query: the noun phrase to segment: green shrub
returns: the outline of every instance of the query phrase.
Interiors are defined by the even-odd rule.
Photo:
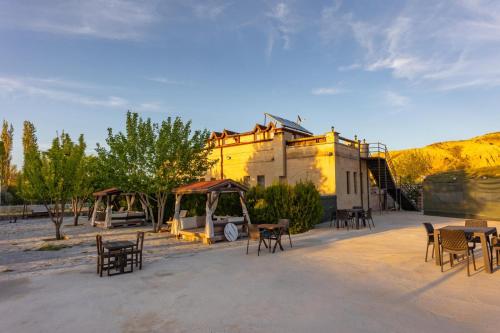
[[[290,230],[293,233],[299,233],[304,232],[313,228],[315,224],[319,223],[323,212],[323,208],[320,199],[320,195],[313,183],[309,182],[299,183],[294,186],[283,184],[275,184],[266,188],[258,187],[252,187],[247,194],[247,204],[252,223],[277,223],[278,219],[283,218],[291,219]]]
[[[291,206],[291,220],[290,231],[293,233],[299,233],[304,232],[313,228],[315,224],[319,223],[323,213],[323,208],[320,195],[318,191],[312,182],[299,182],[294,187],[293,203]]]
[[[219,198],[216,211],[215,210],[215,215],[222,216],[242,216],[243,214],[240,200],[239,193],[220,193]]]

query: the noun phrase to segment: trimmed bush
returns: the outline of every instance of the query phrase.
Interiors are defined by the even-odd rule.
[[[259,187],[259,186],[251,188],[247,194],[247,204],[252,223],[277,223],[278,219],[283,218],[291,219],[290,230],[293,233],[301,233],[311,229],[315,224],[319,223],[323,212],[319,193],[312,182],[301,182],[293,186],[286,184],[275,184],[266,188]]]

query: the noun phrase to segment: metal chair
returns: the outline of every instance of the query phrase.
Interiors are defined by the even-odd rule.
[[[368,225],[371,230],[370,223],[370,221],[374,229],[375,227],[375,226],[372,215],[372,208],[368,208],[364,213],[362,217],[365,224],[369,224]]]
[[[292,244],[290,230],[289,231],[290,220],[288,219],[279,219],[278,222],[278,224],[282,226],[283,230],[283,233],[288,235],[290,244],[290,247],[293,247]]]
[[[341,227],[341,223],[342,223],[342,227],[346,227],[348,231],[350,226],[353,227],[352,222],[353,224],[353,221],[350,215],[350,212],[346,210],[337,210],[336,215],[335,222],[336,220],[336,227],[337,229]]]
[[[249,224],[248,227],[248,236],[246,254],[248,255],[250,239],[251,240],[259,241],[258,250],[258,257],[260,254],[260,250],[262,242],[267,249],[268,247],[265,240],[266,239],[266,235],[260,230],[259,230],[258,226],[253,224]]]
[[[431,243],[432,245],[432,258],[434,258],[435,245],[434,234],[434,228],[432,224],[430,223],[423,223],[424,226],[426,230],[427,238],[426,253],[425,258],[425,262],[427,262],[428,256],[428,249]]]
[[[466,236],[464,231],[460,230],[452,230],[440,229],[440,260],[441,272],[443,272],[443,261],[444,251],[449,253],[450,264],[452,268],[454,265],[454,255],[462,255],[466,256],[467,262],[467,273],[470,277],[470,270],[469,266],[470,262],[469,255],[473,256],[472,257],[473,265],[476,271],[476,267],[474,253],[473,248],[470,247]]]
[[[491,255],[495,250],[496,259],[496,263],[498,267],[499,264],[500,246],[500,238],[499,238],[496,236],[495,235],[492,239],[491,246]],[[491,257],[491,258],[493,262],[493,257]]]

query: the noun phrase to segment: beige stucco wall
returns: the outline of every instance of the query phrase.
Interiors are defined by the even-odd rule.
[[[216,147],[212,150],[210,158],[219,162],[207,173],[206,179],[230,178],[242,182],[246,176],[250,177],[249,185],[253,186],[257,184],[257,176],[261,175],[265,176],[265,185],[269,186],[275,182],[286,180],[289,184],[294,184],[300,181],[312,181],[316,186],[322,195],[337,195],[337,208],[350,208],[361,205],[361,183],[363,187],[363,205],[367,206],[366,174],[367,175],[366,163],[362,161],[361,166],[362,180],[360,180],[360,172],[359,153],[357,147],[345,145],[338,142],[338,134],[328,133],[322,136],[294,140],[294,134],[277,130],[269,134],[259,133],[240,136],[239,142],[231,137],[222,139],[226,145],[221,147]],[[346,171],[350,171],[351,181],[351,192],[347,195]],[[354,193],[353,182],[352,178],[355,171],[357,175],[357,193]]]

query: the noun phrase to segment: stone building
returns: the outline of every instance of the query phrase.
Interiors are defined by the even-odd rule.
[[[315,135],[296,122],[290,121],[276,116],[265,114],[269,120],[266,125],[257,124],[251,131],[240,133],[227,130],[212,133],[210,139],[213,144],[213,149],[210,158],[218,161],[207,174],[206,179],[223,179],[228,178],[240,181],[250,186],[258,185],[268,186],[276,182],[286,182],[290,184],[294,184],[300,181],[313,181],[322,196],[327,215],[333,209],[346,209],[354,206],[373,207],[374,198],[369,197],[370,172],[368,150],[368,144],[362,143],[358,140],[345,138],[333,129],[329,132],[321,135]],[[380,198],[375,198],[378,206]]]

